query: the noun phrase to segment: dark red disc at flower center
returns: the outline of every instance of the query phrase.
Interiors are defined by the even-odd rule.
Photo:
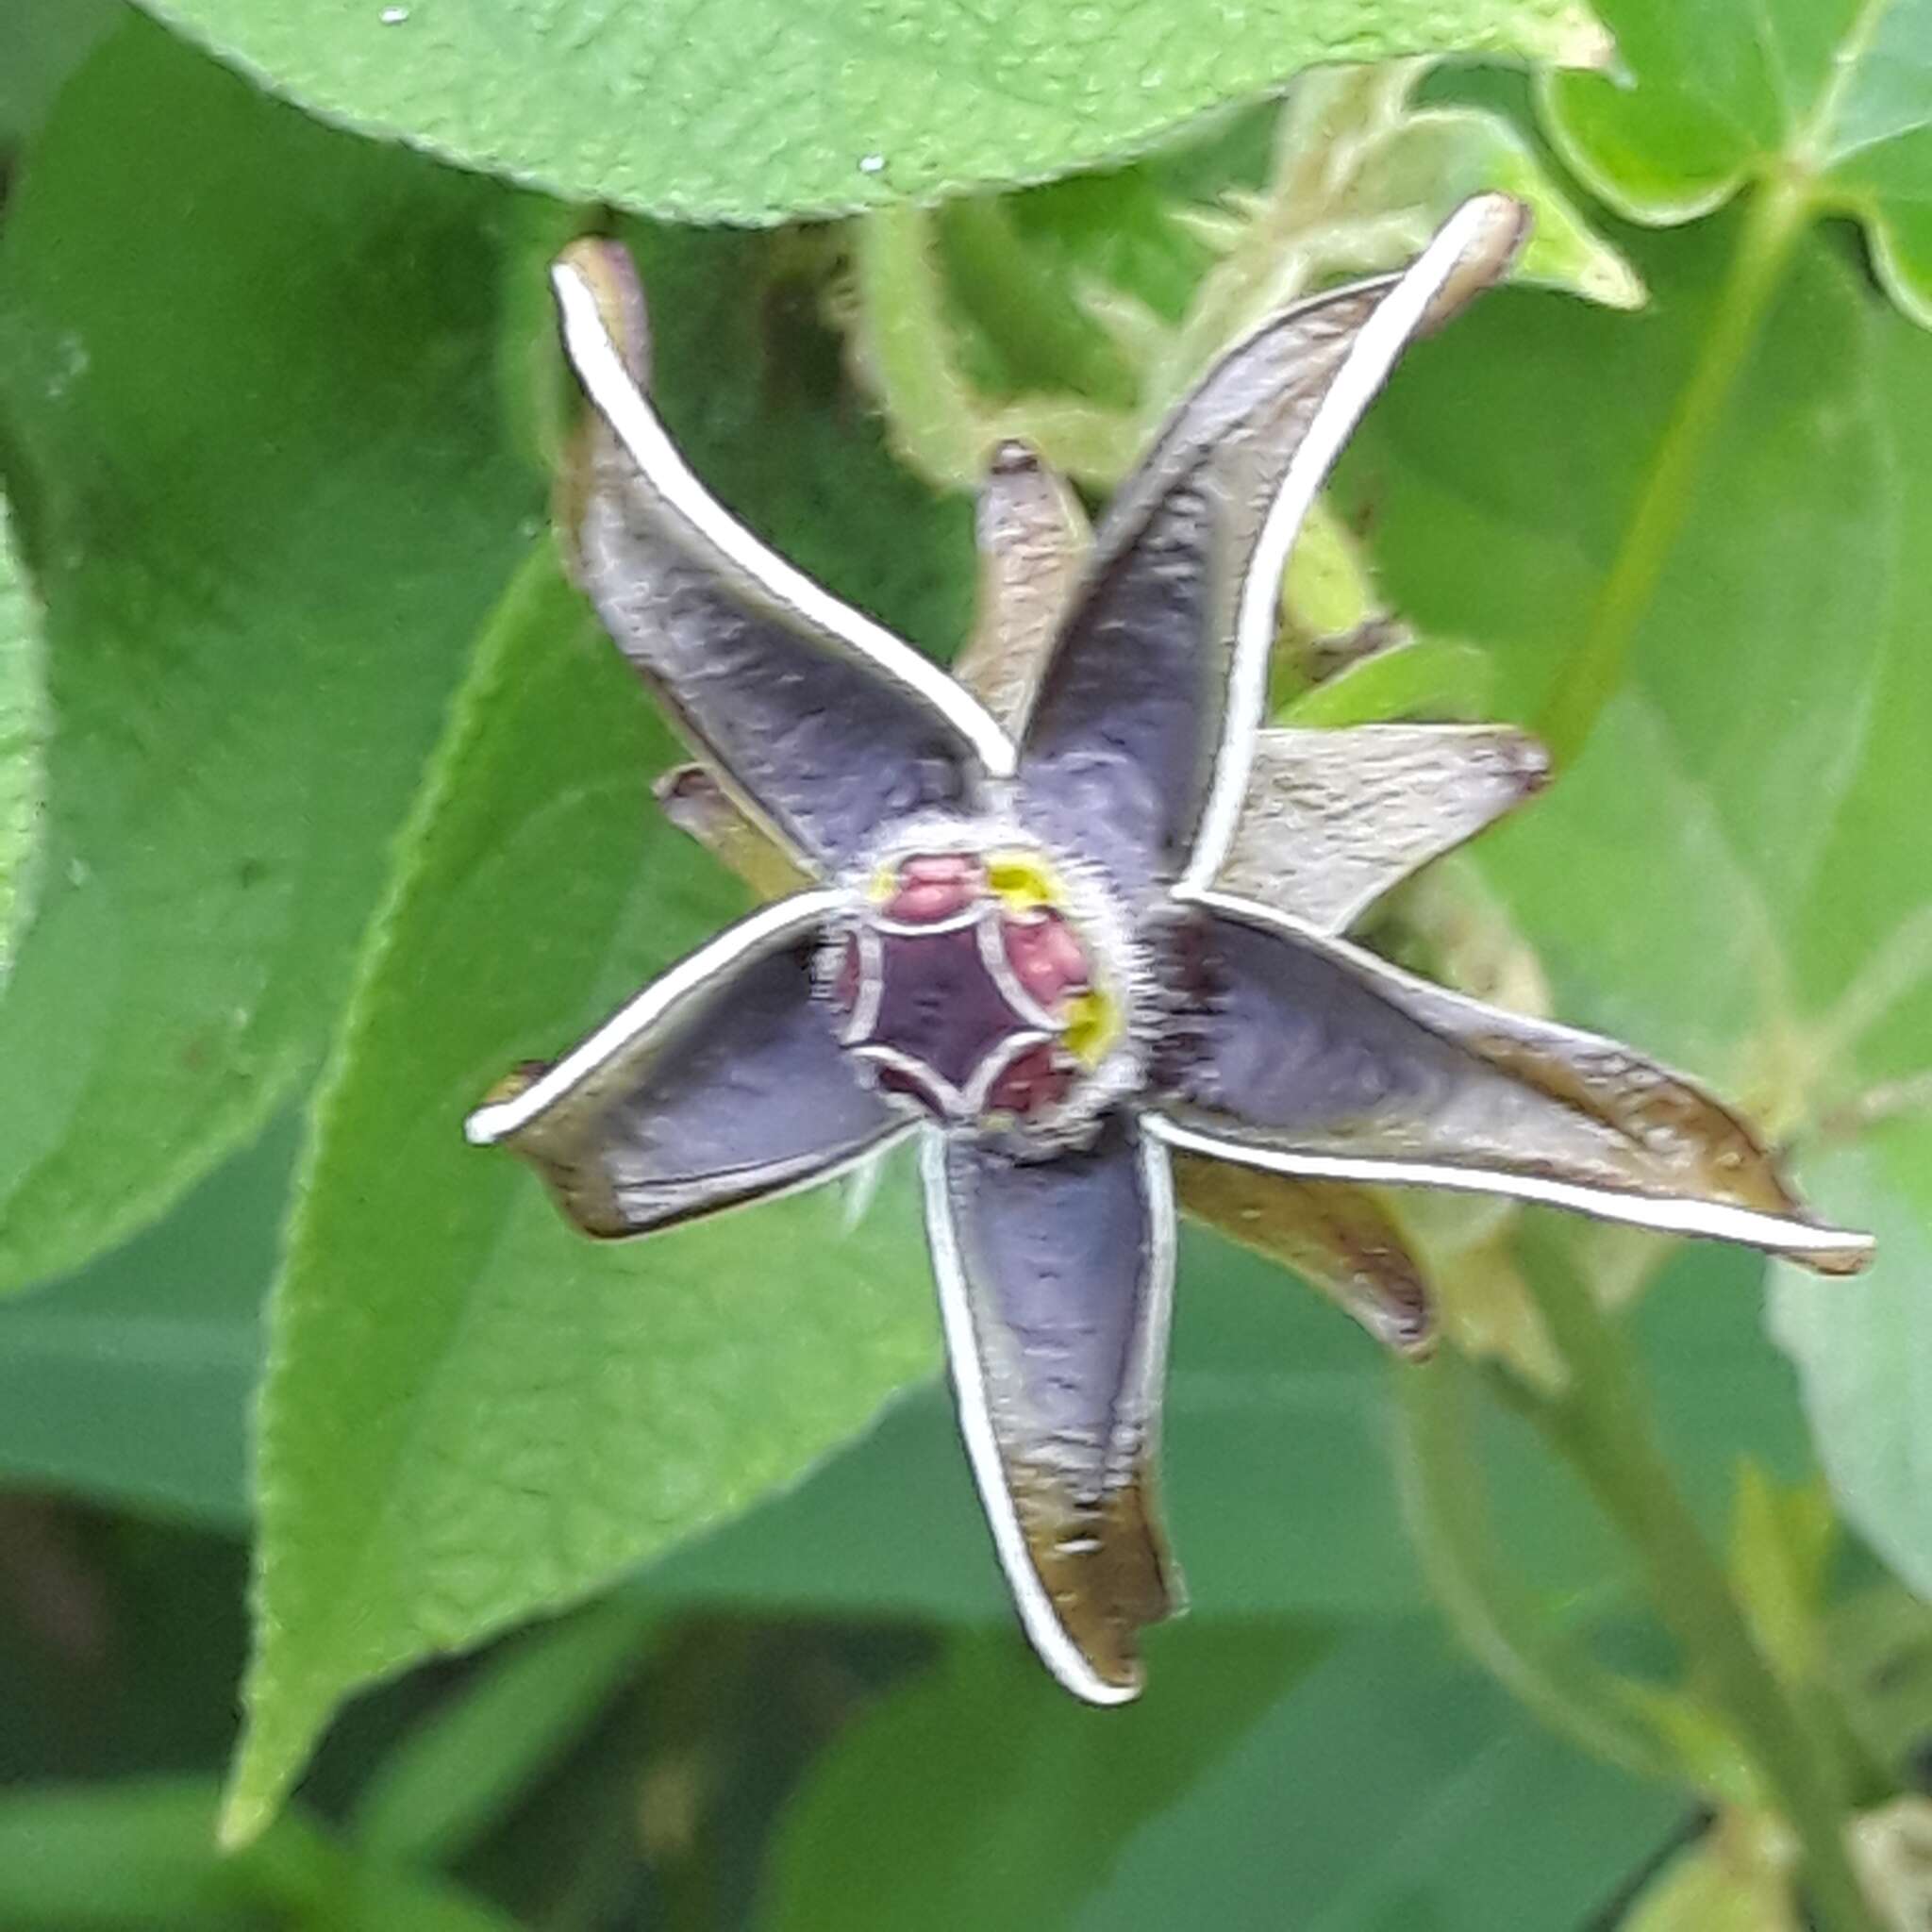
[[[1091,966],[1076,932],[1051,906],[1017,909],[991,888],[986,864],[974,853],[936,853],[899,860],[846,940],[828,975],[828,990],[846,1021],[845,1042],[874,1064],[881,1085],[914,1096],[941,1118],[959,1120],[991,1114],[1029,1117],[1065,1101],[1081,1070],[1063,1040],[1073,997],[1092,986]]]

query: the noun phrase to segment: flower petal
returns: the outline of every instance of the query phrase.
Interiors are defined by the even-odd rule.
[[[1446,319],[1505,272],[1525,231],[1526,211],[1507,197],[1489,194],[1463,205],[1408,272],[1320,295],[1279,315],[1230,352],[1183,403],[1115,500],[1100,529],[1078,600],[1049,660],[1023,745],[1022,772],[1030,809],[1048,836],[1073,849],[1097,849],[1128,893],[1181,874],[1203,886],[1218,872],[1233,836],[1262,711],[1282,575],[1295,536],[1341,448],[1410,341]]]
[[[1174,1269],[1174,1211],[1166,1152],[1116,1115],[1091,1151],[1024,1163],[966,1137],[931,1137],[925,1161],[928,1224],[961,1424],[995,1543],[1028,1636],[1061,1683],[1091,1702],[1111,1705],[1134,1697],[1142,1683],[1136,1632],[1177,1608],[1178,1586],[1154,1510],[1155,1463]]]
[[[1085,512],[1073,490],[1024,443],[1008,441],[997,450],[982,489],[975,519],[981,569],[975,627],[955,666],[955,675],[1010,734],[1021,731],[1092,538]]]
[[[1826,1272],[1852,1272],[1870,1257],[1869,1238],[1810,1224],[1763,1147],[1735,1116],[1691,1083],[1610,1041],[1506,1013],[1412,977],[1353,947],[1255,905],[1218,894],[1199,894],[1175,933],[1177,969],[1193,1003],[1171,1072],[1174,1091],[1155,1129],[1178,1147],[1301,1177],[1436,1186],[1536,1201],[1665,1232],[1725,1239],[1792,1257]]]
[[[653,786],[658,801],[668,819],[751,888],[760,900],[773,901],[800,890],[807,882],[783,847],[759,824],[743,811],[708,767],[694,762],[675,767],[662,774]]]
[[[865,1085],[813,991],[814,960],[821,935],[841,895],[820,891],[778,902],[739,923],[668,971],[556,1066],[517,1076],[470,1117],[465,1128],[473,1143],[504,1143],[536,1166],[575,1224],[602,1238],[637,1235],[826,1178],[911,1129],[909,1115]]]
[[[1182,1151],[1174,1162],[1176,1191],[1183,1210],[1241,1244],[1283,1264],[1327,1293],[1377,1341],[1413,1359],[1434,1352],[1440,1323],[1427,1280],[1391,1215],[1368,1188],[1345,1183],[1301,1179]]]
[[[579,577],[614,639],[664,703],[687,737],[800,860],[832,872],[856,858],[887,820],[908,812],[971,805],[983,778],[1011,772],[1013,747],[984,707],[911,647],[836,599],[758,541],[710,496],[680,458],[638,385],[635,366],[642,360],[642,303],[627,256],[613,243],[584,241],[564,253],[552,272],[566,349],[595,411],[583,462],[565,493],[569,543]]]
[[[1243,810],[1215,888],[1268,906],[1325,932],[1344,931],[1371,904],[1416,870],[1468,840],[1541,790],[1548,777],[1548,757],[1535,739],[1504,726],[1374,724],[1336,730],[1274,728],[1260,733]]]

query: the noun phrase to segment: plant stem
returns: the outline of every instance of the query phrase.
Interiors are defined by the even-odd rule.
[[[1563,665],[1538,726],[1558,768],[1573,763],[1586,744],[1596,721],[1621,683],[1629,652],[1669,561],[1710,447],[1792,250],[1805,231],[1813,208],[1808,187],[1800,177],[1773,177],[1752,197],[1737,250],[1698,362],[1669,420],[1644,486],[1581,641]]]
[[[1399,1378],[1401,1438],[1398,1474],[1407,1517],[1427,1576],[1459,1638],[1496,1678],[1551,1728],[1592,1754],[1639,1776],[1674,1783],[1680,1768],[1641,1719],[1618,1678],[1550,1631],[1542,1609],[1508,1573],[1499,1554],[1486,1504],[1481,1469],[1471,1440],[1468,1374],[1452,1355],[1404,1372]]]
[[[983,472],[989,440],[967,382],[953,361],[941,273],[935,251],[931,214],[908,206],[882,210],[854,225],[854,257],[863,325],[861,340],[873,388],[884,402],[895,449],[913,468],[944,486],[963,490],[975,488]]]
[[[1632,1545],[1647,1571],[1656,1605],[1743,1745],[1799,1840],[1808,1898],[1820,1932],[1878,1932],[1847,1855],[1843,1836],[1848,1806],[1829,1743],[1815,1735],[1757,1646],[1727,1577],[1674,1480],[1622,1336],[1588,1287],[1566,1268],[1547,1263],[1526,1272],[1534,1296],[1570,1375],[1563,1394],[1535,1400],[1531,1411]]]
[[[1035,265],[1004,203],[990,197],[968,197],[947,204],[941,218],[945,249],[958,272],[954,284],[958,299],[995,345],[1022,387],[1051,391],[1071,391],[1108,407],[1131,412],[1140,401],[1136,374],[1097,323],[1070,298],[1068,290]]]

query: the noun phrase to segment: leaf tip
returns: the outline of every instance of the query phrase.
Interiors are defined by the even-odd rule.
[[[242,1853],[256,1842],[273,1821],[275,1806],[261,1796],[232,1788],[224,1796],[216,1825],[216,1844],[224,1857]]]

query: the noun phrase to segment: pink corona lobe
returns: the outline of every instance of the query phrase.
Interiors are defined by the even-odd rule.
[[[1085,952],[1066,921],[1056,912],[1044,911],[1028,920],[1008,915],[1003,922],[1006,954],[1017,978],[1030,996],[1045,1008],[1058,1012],[1068,995],[1091,989],[1091,974]]]

